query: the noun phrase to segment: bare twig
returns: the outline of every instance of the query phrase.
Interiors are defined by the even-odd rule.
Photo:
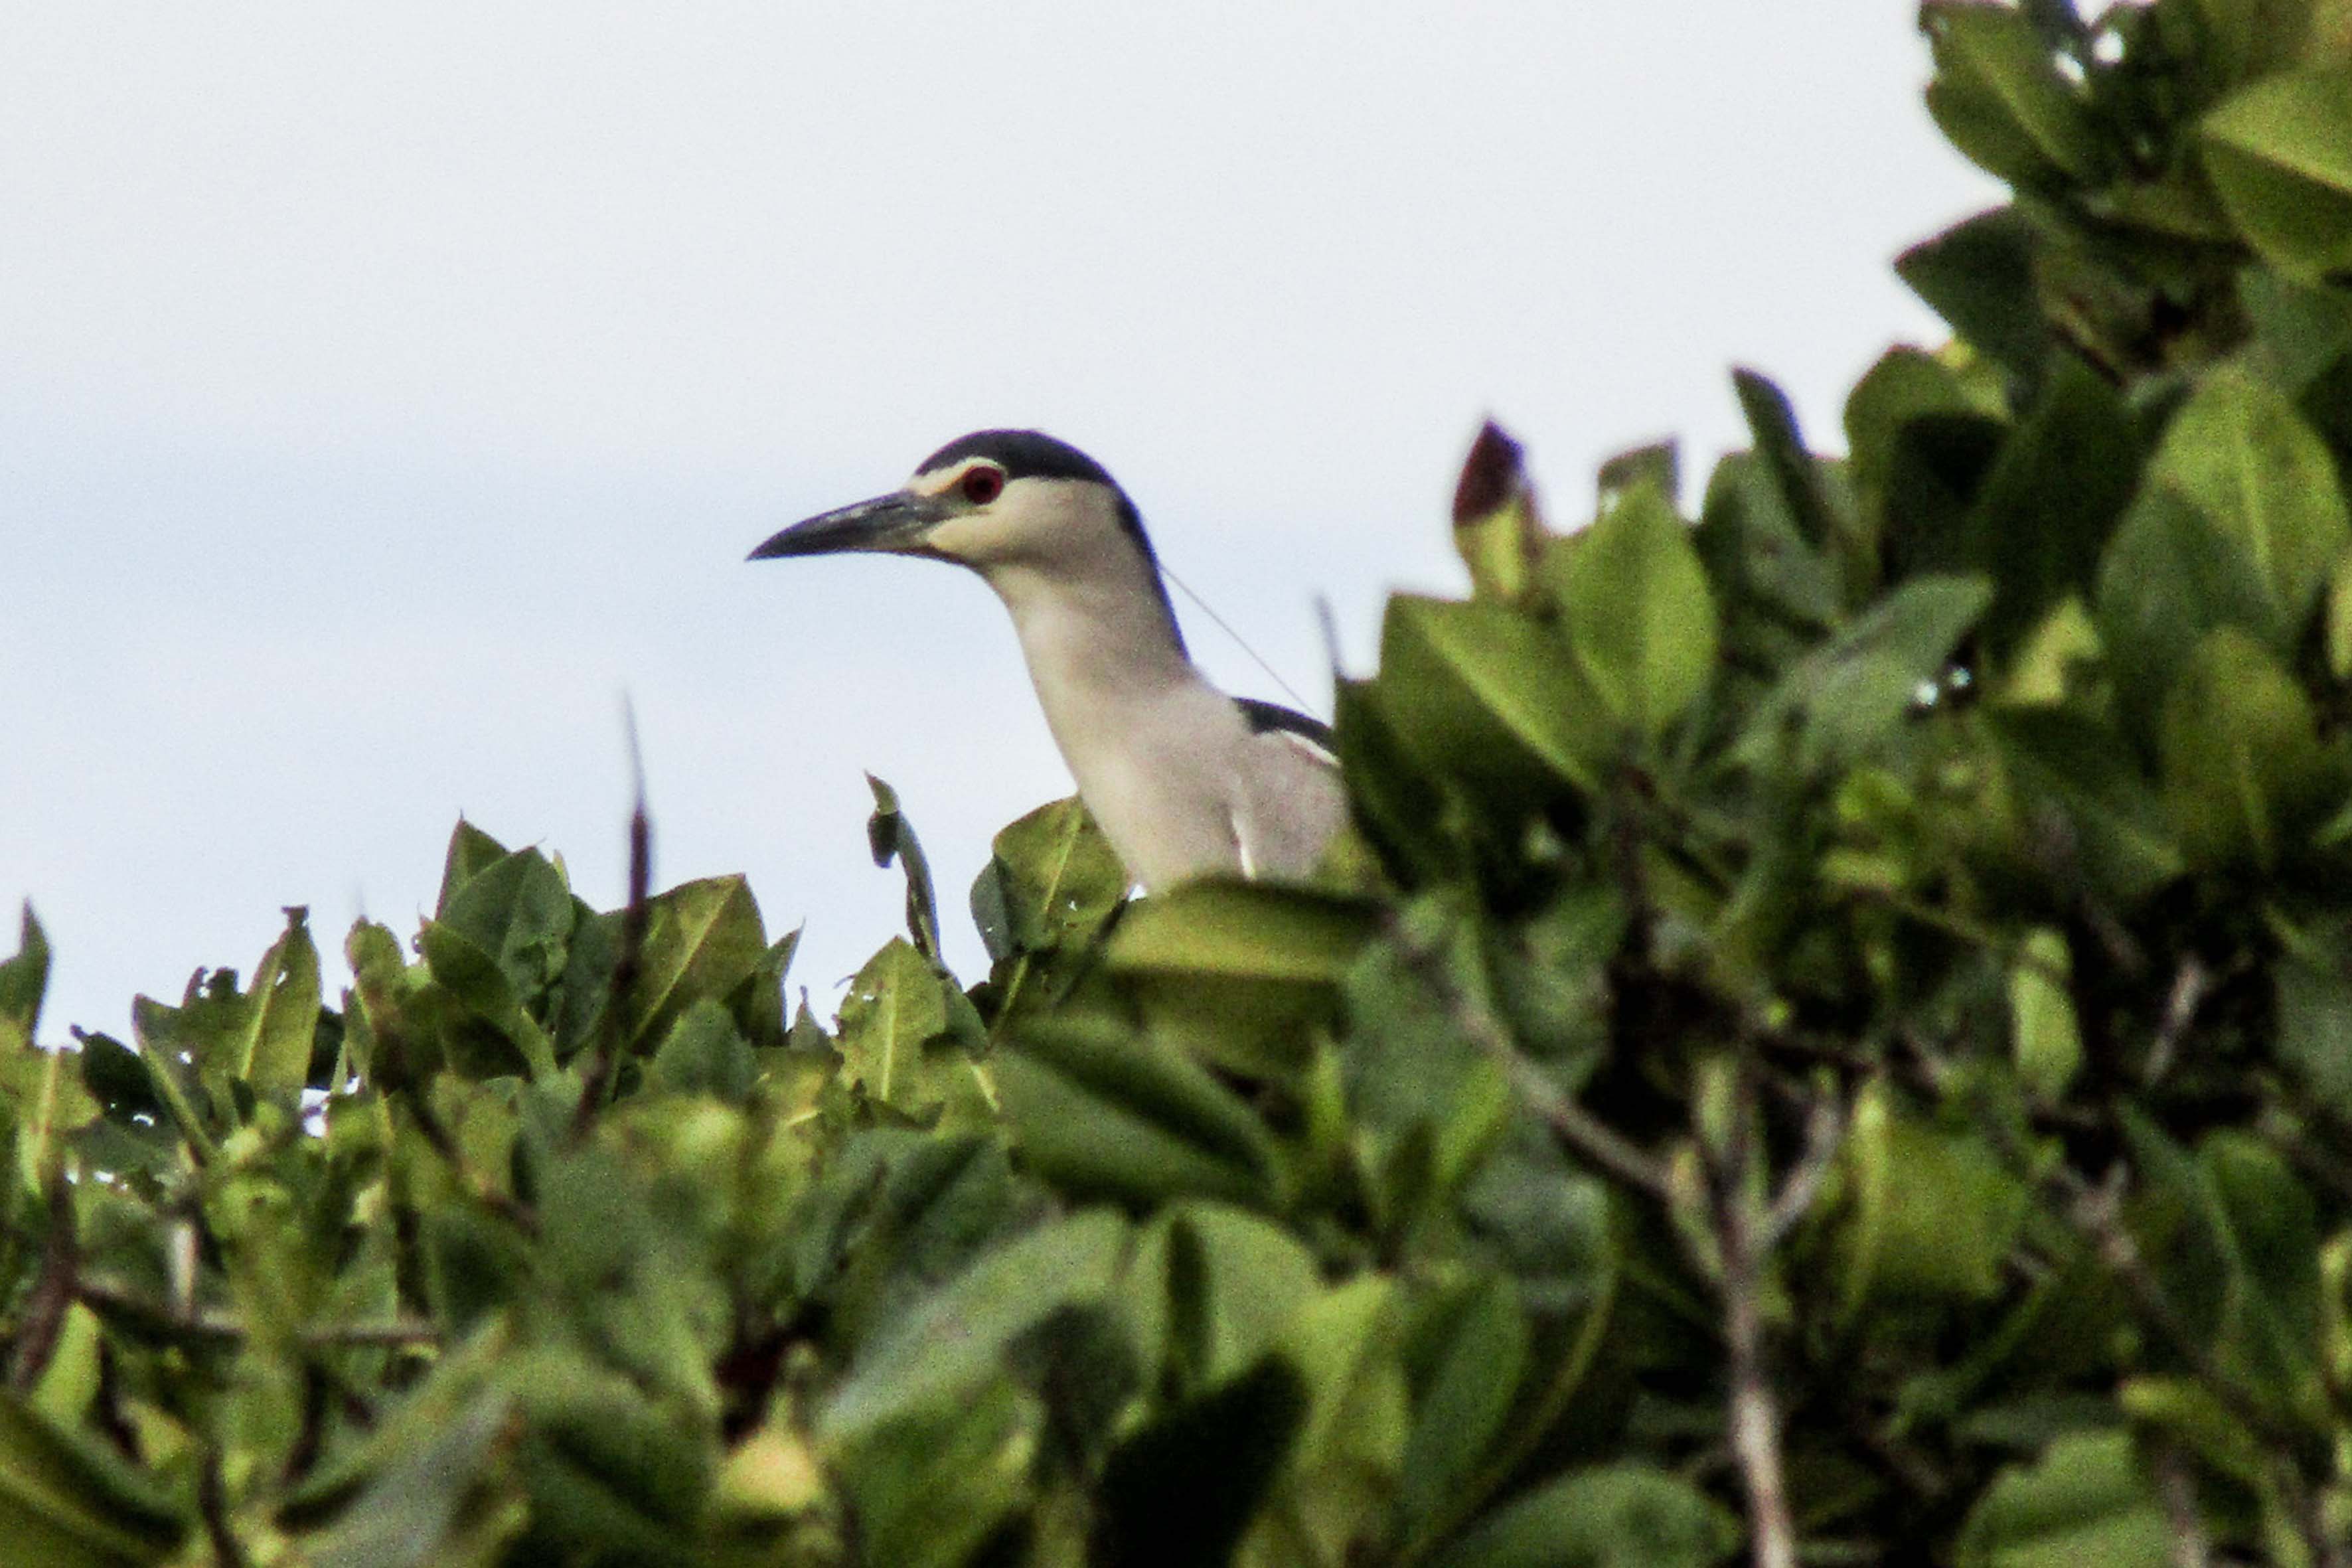
[[[624,703],[635,798],[628,826],[630,853],[628,899],[622,921],[620,949],[609,986],[596,1045],[583,1075],[582,1090],[570,1131],[574,1141],[585,1136],[609,1092],[626,1038],[625,1013],[639,976],[650,919],[651,846],[646,785],[633,707]]]
[[[2168,993],[2164,1012],[2143,1070],[2143,1082],[2152,1087],[2169,1072],[2187,1032],[2212,985],[2213,976],[2194,953],[2183,956]]]
[[[2168,1549],[2171,1568],[2210,1568],[2211,1548],[2198,1505],[2193,1471],[2185,1455],[2177,1445],[2168,1442],[2158,1447],[2153,1458],[2158,1499],[2167,1521]]]
[[[1830,1095],[1816,1096],[1807,1116],[1803,1153],[1781,1184],[1764,1218],[1759,1239],[1761,1250],[1768,1252],[1778,1246],[1814,1204],[1841,1148],[1848,1122],[1837,1100]]]
[[[2195,1331],[2165,1290],[2118,1215],[2128,1170],[2118,1161],[2095,1187],[2065,1165],[2057,1166],[2051,1179],[2068,1201],[2061,1206],[2065,1216],[2093,1245],[2099,1257],[2128,1293],[2140,1314],[2172,1345],[2201,1384],[2252,1431],[2273,1447],[2291,1452],[2298,1436],[2280,1426],[2217,1361],[2205,1339]]]
[[[1747,1497],[1752,1561],[1756,1568],[1797,1568],[1796,1535],[1787,1497],[1778,1409],[1764,1365],[1763,1263],[1769,1247],[1765,1217],[1757,1214],[1750,1184],[1755,1092],[1751,1061],[1743,1058],[1737,1069],[1734,1110],[1723,1148],[1710,1152],[1709,1208],[1720,1264],[1720,1281],[1729,1384],[1728,1419],[1730,1440]]]
[[[1666,1166],[1588,1113],[1528,1059],[1487,1006],[1459,985],[1447,969],[1442,952],[1412,933],[1393,914],[1387,919],[1387,934],[1397,951],[1436,995],[1461,1034],[1501,1068],[1513,1088],[1566,1146],[1609,1174],[1664,1202],[1672,1196]]]

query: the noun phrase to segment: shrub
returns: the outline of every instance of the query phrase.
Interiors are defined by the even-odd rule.
[[[34,921],[0,975],[0,1257],[10,1388],[0,1399],[0,1563],[1444,1564],[1972,1563],[2347,1563],[2352,1533],[2352,12],[2312,0],[2165,0],[2106,13],[1941,2],[1926,8],[1937,122],[2015,195],[1897,262],[1957,335],[1940,351],[1892,350],[1852,393],[1842,460],[1816,456],[1769,381],[1737,377],[1754,445],[1718,466],[1688,519],[1669,448],[1610,463],[1589,527],[1549,529],[1499,431],[1470,454],[1454,521],[1474,593],[1389,604],[1378,673],[1337,696],[1356,832],[1312,887],[1201,883],[1129,905],[1118,864],[1074,801],[1008,826],[971,900],[994,963],[969,990],[941,966],[930,878],[898,803],[877,784],[873,847],[908,877],[908,931],[874,955],[832,1023],[783,1004],[792,939],[772,943],[740,879],[644,890],[618,911],[585,905],[551,858],[457,827],[436,909],[411,945],[363,921],[344,943],[352,983],[331,1004],[301,910],[251,975],[201,972],[178,1006],[138,1003],[134,1040],[34,1046],[47,950]]]

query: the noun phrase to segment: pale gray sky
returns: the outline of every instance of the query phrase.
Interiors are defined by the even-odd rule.
[[[809,922],[799,981],[821,1002],[898,923],[899,883],[866,859],[864,768],[892,780],[935,858],[966,978],[980,973],[961,900],[995,826],[1067,788],[997,605],[975,580],[929,563],[869,559],[743,565],[744,552],[786,521],[893,486],[924,452],[973,426],[1034,424],[1087,447],[1139,500],[1164,559],[1311,698],[1327,692],[1314,598],[1331,599],[1351,661],[1368,659],[1386,590],[1454,585],[1444,507],[1467,439],[1490,411],[1525,440],[1559,514],[1579,510],[1601,455],[1678,432],[1691,475],[1739,437],[1726,369],[1751,363],[1788,386],[1818,446],[1835,447],[1842,393],[1885,342],[1937,335],[1886,266],[1895,250],[1998,196],[1937,139],[1917,100],[1926,56],[1901,0],[1391,5],[754,4],[56,5],[0,1],[0,523],[7,636],[0,664],[0,899],[31,898],[58,949],[46,1037],[72,1022],[121,1030],[133,990],[174,998],[195,965],[250,966],[296,902],[333,945],[358,910],[413,931],[455,816],[562,852],[592,902],[620,899],[627,788],[619,700],[636,704],[656,815],[658,881],[745,870],[774,931]],[[1180,598],[1202,661],[1239,690],[1279,694]]]

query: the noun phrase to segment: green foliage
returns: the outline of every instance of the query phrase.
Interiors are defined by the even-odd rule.
[[[1306,886],[1202,882],[1140,900],[1081,805],[1057,801],[1004,829],[970,899],[992,968],[970,986],[943,966],[933,875],[898,799],[877,780],[870,847],[907,879],[907,933],[881,946],[828,1020],[784,995],[793,939],[772,941],[741,879],[697,881],[600,912],[572,893],[560,861],[458,826],[435,910],[413,940],[356,925],[337,994],[299,909],[251,975],[200,971],[175,1005],[139,999],[132,1038],[37,1044],[49,952],[31,912],[0,975],[0,1564],[1436,1564],[1450,1568],[1700,1568],[1750,1549],[1764,1562],[2341,1563],[2352,1529],[2352,8],[2319,0],[2162,0],[2107,11],[1930,0],[1931,114],[2015,199],[1908,252],[1898,267],[1957,335],[1885,355],[1846,404],[1846,457],[1818,456],[1769,380],[1735,377],[1753,446],[1723,460],[1686,518],[1671,447],[1608,464],[1588,527],[1553,531],[1499,431],[1481,436],[1454,510],[1470,595],[1391,601],[1377,672],[1336,694],[1355,835]]]

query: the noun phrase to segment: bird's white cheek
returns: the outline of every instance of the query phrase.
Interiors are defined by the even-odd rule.
[[[925,546],[942,554],[969,563],[979,563],[990,558],[990,532],[986,524],[969,515],[960,515],[946,520],[930,530],[922,540]]]
[[[1049,531],[995,513],[982,511],[957,515],[937,525],[925,535],[923,544],[937,552],[971,566],[985,567],[1048,563],[1055,558]]]

